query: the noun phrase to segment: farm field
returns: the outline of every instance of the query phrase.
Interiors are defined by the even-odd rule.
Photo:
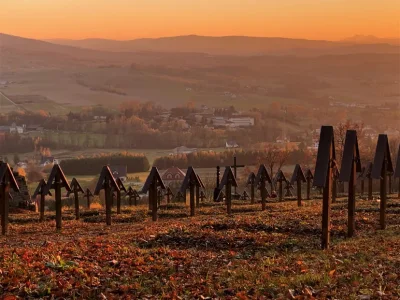
[[[105,225],[104,209],[83,210],[80,221],[74,221],[73,210],[63,209],[63,228],[61,232],[55,232],[54,213],[46,213],[47,221],[38,224],[38,213],[10,214],[9,236],[0,237],[0,294],[6,296],[17,296],[23,299],[35,298],[50,299],[54,297],[85,299],[269,299],[397,299],[400,295],[400,256],[398,251],[400,244],[400,199],[389,198],[387,212],[387,230],[379,230],[379,201],[357,200],[356,221],[356,236],[351,239],[346,238],[347,200],[341,197],[332,207],[331,250],[320,251],[321,221],[321,200],[304,201],[304,207],[298,208],[296,202],[268,203],[266,211],[262,212],[260,204],[250,205],[237,201],[233,201],[233,214],[229,217],[223,204],[203,203],[196,217],[189,218],[189,207],[179,204],[161,207],[158,222],[151,222],[145,205],[132,208],[123,207],[122,215],[113,214],[113,223],[110,228]]]

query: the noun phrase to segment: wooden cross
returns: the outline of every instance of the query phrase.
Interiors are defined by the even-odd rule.
[[[232,166],[230,167],[233,168],[235,178],[237,181],[237,169],[239,168],[243,168],[246,166],[244,165],[238,165],[237,162],[237,158],[238,157],[234,156],[234,162]],[[234,189],[234,193],[236,196],[237,192],[237,188],[235,185]]]
[[[322,233],[321,244],[323,250],[329,248],[330,240],[330,227],[331,205],[333,171],[336,165],[336,162],[333,126],[322,126],[321,130],[319,143],[313,183],[314,186],[323,188],[323,196],[322,219]]]
[[[114,176],[113,176],[109,167],[105,165],[102,169],[101,173],[94,192],[94,195],[99,195],[101,190],[104,190],[105,194],[106,214],[106,221],[107,227],[111,225],[112,203],[113,191],[118,191],[119,187],[115,180]]]
[[[50,190],[47,195],[45,192],[45,187],[47,184],[45,180],[43,178],[39,183],[33,195],[32,196],[35,200],[37,196],[40,195],[40,205],[39,203],[40,214],[39,221],[42,222],[44,221],[45,201],[45,196],[48,195],[52,196],[51,195]]]
[[[267,197],[266,193],[268,192],[266,188],[267,181],[269,183],[273,182],[272,181],[265,165],[263,164],[259,166],[258,172],[254,182],[257,186],[258,184],[260,188],[261,199],[262,207],[263,212],[266,208],[266,197]]]
[[[161,205],[162,200],[164,196],[163,193],[164,192],[160,189],[158,189],[157,193],[157,197],[158,207],[162,206]]]
[[[285,183],[285,197],[293,197],[293,195],[292,191],[293,187],[288,179]]]
[[[312,169],[307,169],[305,177],[306,175],[307,185],[307,200],[311,200],[311,190],[312,182],[314,178],[314,176],[311,170]]]
[[[214,201],[219,201],[219,197],[221,190],[219,189],[220,183],[220,166],[217,166],[216,169],[216,188],[214,190],[214,196],[213,194]]]
[[[9,209],[10,189],[12,188],[15,192],[19,192],[19,187],[11,169],[8,163],[0,162],[0,203],[1,219],[2,235],[6,235],[8,228],[8,224],[9,220],[8,219]]]
[[[120,190],[116,190],[116,194],[117,210],[117,214],[120,214],[121,212],[121,191],[125,191],[123,192],[127,193],[127,191],[121,179],[121,178],[118,177],[116,180],[116,184],[118,185],[119,189]]]
[[[247,181],[247,185],[250,185],[250,192],[251,204],[254,204],[255,198],[255,192],[256,176],[254,172],[251,172],[249,176]]]
[[[337,198],[337,190],[338,180],[340,176],[340,173],[338,169],[338,167],[337,165],[333,171],[333,175],[332,198],[332,203],[335,203]]]
[[[372,174],[373,164],[374,163],[370,162],[367,167],[366,170],[365,177],[368,178],[368,200],[373,200],[373,181]]]
[[[392,194],[392,179],[394,172],[388,172],[388,194]]]
[[[279,201],[282,201],[283,199],[283,182],[286,182],[287,180],[282,170],[279,170],[276,175],[275,180],[275,182],[278,182],[279,186],[278,184]]]
[[[177,195],[176,193],[176,198],[178,201],[182,201],[186,203],[186,193],[182,193],[181,191],[178,191]]]
[[[231,167],[227,166],[225,169],[225,171],[220,184],[219,188],[222,192],[222,190],[224,186],[226,190],[225,192],[227,208],[227,213],[231,215],[232,197],[232,186],[237,187],[236,177],[234,175],[232,171]]]
[[[297,193],[298,207],[301,207],[302,205],[302,183],[306,182],[307,180],[300,165],[298,163],[295,167],[294,172],[291,179],[291,184],[297,183]]]
[[[200,189],[205,189],[205,186],[200,177],[196,172],[197,179],[199,183],[199,185],[196,185],[196,207],[199,208],[200,206]]]
[[[206,200],[207,197],[206,196],[203,190],[202,192],[201,190],[200,195],[201,202],[205,202],[203,201]]]
[[[87,200],[87,208],[90,209],[90,198],[94,196],[93,195],[89,188],[87,188],[85,193],[85,197]]]
[[[390,153],[389,144],[388,138],[386,134],[381,134],[378,136],[378,140],[374,160],[372,172],[372,178],[376,179],[380,179],[380,223],[381,229],[386,229],[386,218],[387,196],[387,176],[388,172],[393,172],[393,167]]]
[[[362,167],[360,172],[358,178],[360,181],[360,197],[362,198],[364,194],[365,184],[365,176],[366,170],[365,166],[363,167]]]
[[[250,198],[247,192],[245,191],[244,191],[241,197],[242,200],[248,200]]]
[[[156,222],[158,217],[157,212],[157,189],[159,188],[165,190],[166,188],[164,182],[163,182],[158,170],[156,167],[152,167],[152,169],[142,189],[142,192],[145,193],[149,192],[149,206],[151,206],[152,214],[152,220]]]
[[[51,189],[55,189],[55,195],[56,217],[56,229],[59,230],[62,228],[62,206],[61,197],[62,197],[61,193],[61,189],[64,188],[69,192],[72,191],[70,186],[61,168],[57,163],[53,167],[43,193],[48,194]]]
[[[187,171],[180,190],[181,193],[186,193],[187,188],[188,189],[190,190],[190,216],[195,216],[195,191],[196,187],[202,187],[202,184],[200,180],[193,167],[189,167]]]
[[[76,178],[73,178],[70,185],[72,191],[67,193],[67,197],[72,193],[74,194],[75,210],[76,220],[79,220],[80,216],[79,208],[80,210],[79,203],[79,197],[78,193],[83,193],[84,195],[84,191],[79,183]]]
[[[129,187],[126,194],[128,195],[129,199],[129,205],[132,206],[132,197],[134,200],[134,205],[137,206],[137,200],[140,200],[140,196],[136,190],[135,190],[131,187]]]
[[[348,182],[349,186],[348,187],[348,237],[352,237],[354,235],[355,227],[355,206],[356,172],[361,172],[361,167],[359,149],[358,145],[357,132],[354,130],[347,130],[346,135],[343,154],[340,177],[340,182]]]
[[[167,187],[167,191],[165,195],[167,196],[167,204],[169,204],[171,199],[175,196],[174,195],[170,187]]]

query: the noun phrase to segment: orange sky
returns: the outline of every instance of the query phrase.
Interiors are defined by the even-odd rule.
[[[381,37],[400,37],[400,0],[2,0],[0,7],[0,32],[21,36],[40,39],[61,38],[79,39],[88,38],[131,39],[142,37],[155,37],[194,34],[218,36],[225,35],[274,36],[298,38],[339,40],[356,34],[375,35]]]

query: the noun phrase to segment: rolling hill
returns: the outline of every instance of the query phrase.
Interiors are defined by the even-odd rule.
[[[48,41],[52,43],[90,49],[106,51],[123,52],[153,51],[158,52],[198,52],[216,55],[315,55],[338,54],[367,53],[398,53],[399,49],[398,45],[392,45],[380,42],[376,39],[371,43],[365,43],[353,42],[349,40],[338,42],[317,40],[259,37],[235,36],[215,37],[191,35],[189,36],[181,36],[150,39],[149,38],[123,41],[100,39],[69,40],[57,39]]]
[[[52,113],[66,113],[72,110],[79,110],[82,106],[101,104],[117,108],[120,103],[128,100],[152,101],[167,107],[181,105],[190,101],[211,106],[225,106],[234,105],[242,109],[267,107],[271,102],[278,102],[312,106],[325,104],[332,99],[344,102],[374,103],[400,100],[398,85],[400,78],[400,59],[398,46],[383,44],[359,44],[340,42],[238,37],[214,38],[193,36],[122,42],[90,40],[97,43],[84,46],[97,49],[87,49],[80,45],[64,45],[0,34],[0,91],[11,99],[23,99],[24,109],[52,109]],[[39,104],[36,99],[42,99]]]

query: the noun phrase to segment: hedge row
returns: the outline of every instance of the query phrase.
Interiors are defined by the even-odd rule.
[[[117,166],[126,165],[128,173],[144,172],[149,170],[150,167],[149,162],[146,156],[139,154],[132,154],[129,153],[125,154],[103,154],[98,156],[92,157],[85,157],[73,159],[69,159],[61,161],[60,165],[66,175],[92,175],[99,174],[101,170],[103,165]]]

